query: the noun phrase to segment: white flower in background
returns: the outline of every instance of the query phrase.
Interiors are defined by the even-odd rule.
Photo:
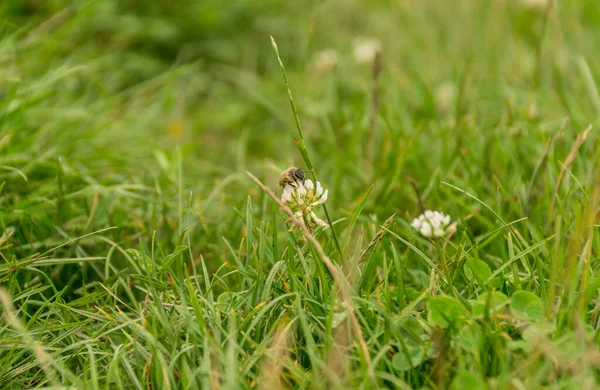
[[[285,186],[281,199],[284,204],[294,211],[296,217],[301,219],[310,226],[313,223],[320,226],[328,226],[327,223],[320,219],[313,210],[313,208],[324,203],[327,199],[328,195],[328,190],[324,190],[320,182],[317,181],[315,186],[312,180],[306,179],[303,183],[299,181]],[[292,225],[292,231],[296,225]],[[288,221],[291,222],[291,217]]]
[[[526,111],[526,115],[527,119],[533,121],[538,119],[540,115],[540,112],[539,107],[537,104],[537,102],[533,101],[527,106]]]
[[[545,11],[550,4],[552,0],[521,0],[521,7],[528,10],[536,12],[541,12]]]
[[[451,82],[447,81],[440,84],[435,90],[434,95],[434,99],[437,110],[441,112],[446,113],[450,111],[455,105],[458,94],[458,90],[455,84]]]
[[[421,233],[424,237],[441,237],[447,235],[447,228],[451,221],[450,216],[446,215],[441,212],[429,210],[413,220],[411,226]]]
[[[361,37],[355,39],[353,43],[353,55],[355,59],[359,64],[364,65],[368,65],[372,63],[375,59],[376,55],[382,50],[382,46],[381,41],[375,38],[369,38]]]
[[[311,66],[316,72],[321,74],[329,72],[336,68],[340,61],[340,57],[337,51],[333,49],[325,49],[314,54]]]

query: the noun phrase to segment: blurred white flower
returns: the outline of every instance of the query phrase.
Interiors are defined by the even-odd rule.
[[[421,233],[424,237],[441,237],[447,235],[447,228],[451,221],[450,216],[446,215],[441,212],[428,210],[424,213],[412,221],[411,226]]]
[[[545,11],[551,2],[553,0],[521,0],[520,4],[522,8],[535,12],[541,12]]]
[[[534,121],[538,119],[540,115],[540,112],[539,107],[537,104],[537,102],[533,101],[527,106],[526,111],[526,116],[528,120]]]
[[[329,72],[336,68],[340,61],[340,57],[337,51],[333,49],[325,49],[315,53],[313,58],[311,66],[316,72],[321,74]]]
[[[439,85],[436,89],[434,95],[434,99],[436,107],[439,112],[446,113],[450,111],[455,105],[458,94],[458,90],[455,84],[451,82],[447,81]]]
[[[376,55],[382,50],[382,46],[381,41],[375,38],[371,38],[359,37],[354,40],[353,45],[353,55],[355,59],[359,64],[364,65],[368,65],[372,63],[375,59]]]
[[[303,182],[296,182],[291,185],[289,184],[285,186],[281,199],[284,204],[294,211],[296,217],[300,218],[311,227],[313,223],[320,226],[328,226],[327,223],[320,219],[313,210],[313,208],[324,203],[327,199],[328,195],[328,190],[324,190],[320,182],[317,181],[315,186],[312,180],[308,179]],[[296,225],[292,225],[291,230],[295,228]],[[291,217],[288,221],[291,222]]]

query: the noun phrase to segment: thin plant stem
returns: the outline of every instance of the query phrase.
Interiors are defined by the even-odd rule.
[[[318,179],[314,167],[310,159],[298,113],[293,97],[289,84],[285,68],[280,56],[277,45],[273,37],[271,35],[271,40],[273,48],[277,57],[280,68],[287,90],[289,99],[295,122],[298,133],[298,138],[294,137],[297,146],[309,171],[312,173],[315,183]],[[331,230],[334,243],[340,255],[340,259],[343,261],[344,256],[334,227],[326,206],[324,203],[322,206],[323,207],[326,218]]]

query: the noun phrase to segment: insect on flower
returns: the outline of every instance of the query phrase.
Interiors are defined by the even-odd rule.
[[[412,221],[411,226],[418,231],[425,237],[444,237],[448,232],[448,226],[451,221],[451,217],[439,211],[434,211],[428,210]]]
[[[281,174],[280,183],[284,188],[281,199],[284,204],[291,208],[297,218],[300,218],[308,227],[312,229],[313,225],[324,226],[328,226],[326,222],[319,218],[314,211],[315,207],[324,203],[327,199],[328,195],[328,191],[323,188],[320,182],[313,183],[311,179],[304,179],[304,175],[303,171],[296,168],[290,168]],[[302,172],[302,180],[295,176],[293,170]],[[296,180],[287,180],[292,178],[296,178]],[[292,222],[290,217],[287,222]],[[294,224],[291,229],[296,228]]]
[[[281,173],[279,179],[279,185],[283,188],[289,185],[292,186],[299,183],[304,183],[305,179],[305,175],[303,170],[299,168],[294,167],[290,167]]]

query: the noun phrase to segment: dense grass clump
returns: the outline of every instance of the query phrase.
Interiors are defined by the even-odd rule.
[[[593,389],[600,386],[600,207],[599,80],[600,10],[596,0],[376,1],[331,0],[323,2],[223,1],[127,2],[112,0],[39,2],[16,0],[0,7],[0,388],[170,389],[303,388]],[[315,187],[317,180],[328,192],[328,198],[294,217],[296,203],[280,202],[279,173],[289,166],[302,167]],[[439,210],[452,219],[437,230],[415,229],[410,223],[427,210]]]

